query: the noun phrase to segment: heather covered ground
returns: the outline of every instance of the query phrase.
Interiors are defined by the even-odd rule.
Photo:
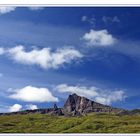
[[[140,115],[128,115],[120,116],[113,114],[108,114],[102,113],[98,114],[92,113],[85,116],[74,117],[54,116],[47,115],[41,114],[36,114],[16,115],[4,116],[0,116],[0,132],[3,133],[140,133]]]

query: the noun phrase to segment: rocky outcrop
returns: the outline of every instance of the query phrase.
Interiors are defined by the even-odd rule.
[[[95,102],[84,97],[79,96],[76,94],[71,94],[73,95],[69,95],[68,99],[67,99],[65,104],[64,105],[63,111],[65,115],[72,115],[72,116],[84,114],[92,112],[112,112],[117,113],[123,111],[122,109],[114,108],[110,106],[108,106]]]
[[[56,111],[55,112],[53,108],[49,108],[45,109],[41,109],[29,110],[20,111],[16,112],[6,113],[0,113],[0,116],[5,115],[13,115],[22,114],[20,115],[29,114],[33,114],[37,113],[42,114],[46,114],[57,115],[59,115],[57,116],[62,115],[62,109],[60,108],[56,109],[58,110]]]
[[[56,116],[64,115],[62,109],[63,108],[58,108],[56,104],[54,104],[54,108],[53,109],[50,113],[52,115],[58,115]]]
[[[16,112],[6,113],[0,113],[0,116],[5,115],[13,115],[22,114],[20,115],[29,114],[33,114],[37,113],[42,114],[48,114],[58,116],[64,115],[62,109],[63,108],[58,108],[56,104],[55,103],[54,108],[39,109],[31,110],[25,110]]]

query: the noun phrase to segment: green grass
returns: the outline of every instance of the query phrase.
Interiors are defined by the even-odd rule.
[[[41,114],[36,114],[20,115],[4,116],[0,116],[0,133],[140,133],[140,115],[130,116],[119,116],[112,114],[98,114],[92,113],[85,116],[74,117],[54,116],[47,115]]]

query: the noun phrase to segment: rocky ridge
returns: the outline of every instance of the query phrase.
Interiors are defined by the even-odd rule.
[[[65,103],[63,108],[58,108],[56,104],[55,103],[53,108],[40,109],[32,110],[26,110],[17,112],[5,113],[0,113],[0,115],[9,115],[24,114],[37,113],[44,114],[48,114],[60,116],[62,115],[67,116],[73,116],[84,115],[91,112],[95,112],[102,113],[100,112],[106,113],[104,112],[113,113],[118,113],[125,112],[125,110],[123,109],[116,108],[109,106],[98,103],[84,97],[78,96],[78,95],[74,93],[75,94],[69,95],[69,96]]]
[[[119,113],[125,110],[117,108],[116,108],[109,106],[98,103],[84,97],[79,96],[76,94],[72,94],[71,96],[70,94],[64,105],[63,109],[63,113],[67,115],[71,115],[73,116],[77,115],[86,114],[92,112],[106,112],[111,113],[111,112],[115,113]]]

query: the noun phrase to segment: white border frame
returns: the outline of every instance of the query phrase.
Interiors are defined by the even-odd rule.
[[[10,6],[25,7],[29,6],[46,7],[140,7],[140,1],[136,0],[130,1],[132,0],[68,0],[46,0],[0,0],[0,6]],[[52,140],[55,139],[60,140],[58,139],[65,140],[71,140],[71,138],[76,138],[76,140],[85,140],[85,138],[88,138],[88,140],[98,139],[101,140],[112,140],[112,138],[117,140],[119,139],[123,139],[128,138],[126,139],[130,140],[133,138],[129,136],[132,136],[136,139],[134,140],[139,140],[139,138],[140,134],[72,134],[31,134],[15,134],[11,133],[13,134],[8,133],[10,134],[0,134],[0,138],[6,140],[19,140],[19,135],[21,140],[25,140],[25,136],[27,140],[28,139],[32,139],[37,140],[41,138],[41,139],[46,140],[46,136],[51,137]],[[93,135],[94,137],[94,138],[92,137]]]

